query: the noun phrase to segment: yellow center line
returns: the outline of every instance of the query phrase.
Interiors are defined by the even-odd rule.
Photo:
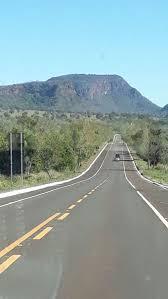
[[[41,239],[54,228],[52,227],[46,227],[46,228],[32,239],[36,240],[40,240]]]
[[[58,218],[58,220],[63,220],[71,214],[69,213],[64,213],[63,215]]]
[[[69,205],[68,209],[71,210],[77,205],[74,204],[70,206]]]
[[[13,255],[6,260],[6,261],[1,264],[0,265],[0,274],[4,272],[7,268],[13,264],[21,255]]]
[[[79,203],[83,201],[83,198],[82,198],[77,201]]]
[[[9,245],[2,250],[0,252],[0,258],[2,257],[11,251],[24,241],[27,239],[39,230],[51,221],[56,218],[61,214],[59,213],[57,213],[51,216],[40,224],[24,235]]]

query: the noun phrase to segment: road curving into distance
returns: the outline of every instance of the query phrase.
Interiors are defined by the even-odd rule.
[[[166,226],[168,214],[168,191],[147,182],[138,175],[134,167],[128,150],[118,134],[112,143],[107,146],[89,170],[83,176],[61,186],[51,187],[44,190],[0,199],[0,298],[7,299],[55,299],[103,299],[167,299],[168,289],[167,279],[168,275],[168,231]],[[121,161],[114,161],[115,153],[120,153]]]

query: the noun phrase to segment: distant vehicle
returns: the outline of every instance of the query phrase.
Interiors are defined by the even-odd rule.
[[[115,156],[115,160],[118,161],[120,160],[120,155],[117,153]]]

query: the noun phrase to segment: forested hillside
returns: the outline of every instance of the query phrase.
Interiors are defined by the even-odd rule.
[[[84,111],[108,113],[112,112],[121,113],[134,113],[155,115],[160,113],[160,108],[142,95],[139,91],[131,86],[121,77],[117,75],[77,75],[68,75],[57,77],[55,77],[43,82],[36,81],[27,83],[4,86],[0,86],[0,108],[5,109],[15,108],[24,110],[27,109],[32,110],[30,109],[53,111],[59,110],[66,112],[70,111],[73,112],[84,112]]]

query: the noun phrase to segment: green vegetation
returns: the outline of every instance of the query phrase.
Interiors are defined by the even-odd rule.
[[[123,121],[120,120],[120,131],[123,136],[125,140],[132,149],[135,150],[136,154],[134,154],[135,161],[137,166],[143,174],[145,176],[162,183],[168,183],[168,119],[150,119],[142,116],[140,117],[131,117],[125,118],[124,127],[123,125]]]
[[[148,163],[145,161],[141,159],[137,160],[136,159],[136,164],[138,168],[140,171],[144,176],[156,181],[164,184],[168,183],[168,172],[163,164],[158,164],[156,167],[152,168],[148,168]]]
[[[28,109],[50,111],[61,110],[65,112],[71,111],[74,112],[83,112],[87,111],[100,112],[106,112],[113,111],[117,113],[127,112],[128,113],[140,113],[154,115],[158,115],[162,112],[160,107],[159,107],[140,94],[136,89],[131,87],[122,77],[115,75],[80,75],[77,74],[73,75],[68,75],[56,77],[43,82],[38,81],[21,84],[18,84],[0,87],[0,109],[9,109],[9,107],[15,109]],[[162,111],[165,116],[167,111]]]
[[[9,176],[5,175],[5,170],[8,164],[6,160],[9,156],[9,149],[8,140],[9,132],[24,132],[25,140],[24,156],[25,162],[24,186],[36,185],[38,184],[61,180],[78,175],[89,165],[103,145],[107,140],[112,139],[115,133],[120,133],[131,148],[136,162],[137,166],[144,175],[162,183],[168,183],[168,121],[166,118],[162,119],[152,118],[141,116],[124,114],[118,115],[114,113],[93,113],[89,112],[79,113],[48,112],[40,111],[17,111],[12,109],[7,111],[0,111],[0,190],[21,187],[21,181],[19,175],[14,177],[13,184],[11,187]]]
[[[94,116],[78,116],[76,119],[70,114],[38,112],[23,112],[10,111],[6,112],[1,112],[0,127],[0,158],[1,162],[0,167],[1,171],[0,184],[0,190],[9,189],[10,185],[10,180],[8,176],[5,176],[5,166],[10,163],[6,161],[6,155],[9,160],[9,149],[8,140],[9,132],[24,132],[25,140],[24,156],[25,164],[24,185],[26,186],[64,179],[70,177],[77,175],[86,168],[106,141],[112,138],[113,132],[111,124],[105,121],[96,119]],[[13,182],[13,187],[20,187],[20,177],[15,175]]]

